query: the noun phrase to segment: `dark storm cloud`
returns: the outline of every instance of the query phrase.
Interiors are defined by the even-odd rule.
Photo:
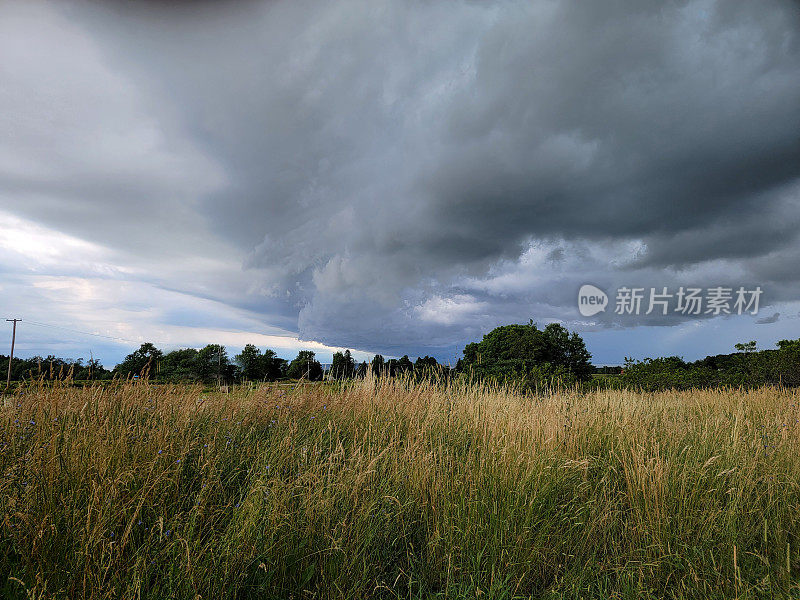
[[[777,322],[780,318],[780,313],[776,312],[769,316],[758,319],[755,322],[758,324],[771,324]]]
[[[669,235],[731,221],[751,221],[757,235],[768,192],[797,178],[800,159],[799,61],[797,7],[772,5],[775,11],[757,12],[747,5],[688,3],[628,3],[580,5],[565,3],[545,17],[535,11],[511,11],[488,32],[477,54],[475,83],[454,104],[447,127],[449,150],[432,168],[429,177],[439,215],[450,215],[453,229],[479,239],[519,240],[531,234],[588,237]],[[730,252],[725,243],[693,256],[690,260],[707,259]]]
[[[798,253],[797,228],[800,221],[800,15],[793,2],[505,2],[501,3],[349,1],[332,4],[300,0],[289,2],[233,2],[176,11],[159,3],[73,4],[61,9],[99,44],[105,65],[125,76],[154,117],[177,161],[153,182],[134,177],[127,186],[82,174],[67,197],[104,222],[123,212],[134,226],[144,218],[133,197],[147,196],[147,209],[168,215],[188,213],[238,254],[251,292],[230,300],[297,321],[300,334],[323,342],[385,351],[448,348],[502,321],[577,320],[575,292],[587,280],[603,286],[768,283],[773,300],[797,300],[798,274],[791,266]],[[46,212],[50,191],[64,185],[65,175],[46,180],[6,179],[6,186],[37,191],[36,215]],[[60,227],[77,229],[85,222],[60,214]],[[620,323],[608,313],[597,321],[605,328]],[[187,181],[197,186],[184,199]]]

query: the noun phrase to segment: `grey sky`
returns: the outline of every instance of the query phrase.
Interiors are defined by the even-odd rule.
[[[710,343],[740,336],[798,337],[798,273],[800,197],[800,11],[794,2],[402,2],[398,1],[166,3],[146,2],[60,2],[5,2],[0,10],[0,205],[5,221],[0,239],[0,308],[42,315],[39,321],[67,321],[77,328],[189,343],[230,332],[276,335],[388,354],[435,354],[444,360],[499,323],[558,320],[585,333],[598,360],[616,362],[631,348],[655,355],[666,349],[689,356],[730,350]],[[756,319],[625,318],[606,313],[588,321],[576,312],[576,291],[586,281],[602,286],[762,285],[767,309]],[[14,223],[32,247],[22,261],[14,249]],[[726,333],[693,337],[696,329]]]

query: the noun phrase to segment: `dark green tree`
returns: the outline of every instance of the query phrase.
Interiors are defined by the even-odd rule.
[[[334,353],[331,366],[331,375],[333,379],[339,380],[352,378],[355,373],[355,362],[351,355],[349,348],[344,353],[338,352]]]
[[[746,355],[753,352],[757,351],[757,343],[754,339],[748,342],[740,343],[735,344],[735,348],[738,352],[742,352]],[[779,345],[782,342],[778,342]]]
[[[433,357],[427,355],[424,357],[417,357],[417,358],[413,365],[413,370],[415,378],[419,379],[435,377],[438,377],[445,374],[446,370],[443,365],[440,365],[437,360]]]
[[[261,350],[252,344],[248,344],[243,348],[242,352],[234,357],[235,363],[239,366],[241,375],[245,380],[256,381],[264,380],[266,376],[264,356],[262,355]]]
[[[386,364],[383,356],[379,354],[374,356],[371,362],[372,373],[377,376],[383,374],[386,368]]]
[[[313,381],[317,381],[322,379],[323,371],[320,363],[316,361],[314,352],[305,350],[299,352],[297,357],[290,362],[288,369],[288,377],[294,379],[307,379]]]
[[[430,370],[436,370],[440,366],[435,358],[427,355],[424,357],[417,357],[417,359],[414,363],[414,371],[421,370],[419,371]]]
[[[777,346],[778,346],[780,350],[788,350],[795,349],[800,350],[800,339],[796,340],[781,340],[777,342]]]
[[[220,383],[230,382],[235,376],[235,369],[229,360],[225,347],[217,344],[210,344],[198,351],[195,361],[195,375],[196,379],[205,383],[219,382]]]
[[[160,363],[158,370],[158,379],[175,383],[182,382],[189,382],[198,381],[197,364],[198,350],[191,348],[185,348],[172,351],[164,355]]]
[[[390,375],[401,375],[404,373],[410,373],[414,371],[414,363],[412,363],[410,358],[408,358],[408,354],[404,354],[402,357],[396,360],[391,358],[387,364]]]
[[[360,378],[364,378],[370,369],[370,365],[366,361],[362,361],[359,365],[356,370],[355,377]]]
[[[481,342],[468,344],[465,348],[461,369],[476,376],[507,380],[516,379],[560,379],[567,383],[571,380],[584,380],[589,378],[592,371],[591,356],[578,333],[571,333],[560,324],[552,323],[540,330],[532,321],[525,325],[517,324],[498,327],[486,334]]]
[[[268,381],[274,381],[286,377],[288,369],[288,361],[277,356],[275,352],[270,349],[266,349],[263,354],[262,359],[264,374],[264,378]]]
[[[151,343],[144,343],[134,352],[126,356],[124,360],[115,367],[115,372],[122,377],[134,376],[147,377],[155,377],[158,367],[157,363],[162,358],[163,353]]]

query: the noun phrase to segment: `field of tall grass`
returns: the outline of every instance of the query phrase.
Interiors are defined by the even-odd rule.
[[[775,389],[640,393],[626,391],[564,392],[535,396],[459,383],[437,384],[371,378],[351,384],[237,389],[227,396],[188,386],[26,387],[0,409],[0,596],[7,598],[628,598],[799,597],[800,591],[800,397],[796,391]]]

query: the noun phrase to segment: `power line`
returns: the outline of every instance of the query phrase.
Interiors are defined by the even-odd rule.
[[[28,320],[27,323],[35,326],[58,329],[75,333],[124,342],[136,344],[141,344],[143,340],[136,340],[113,336],[83,331],[71,328],[50,324],[33,321]],[[150,341],[153,343],[168,346],[177,346],[180,344],[155,340]]]

